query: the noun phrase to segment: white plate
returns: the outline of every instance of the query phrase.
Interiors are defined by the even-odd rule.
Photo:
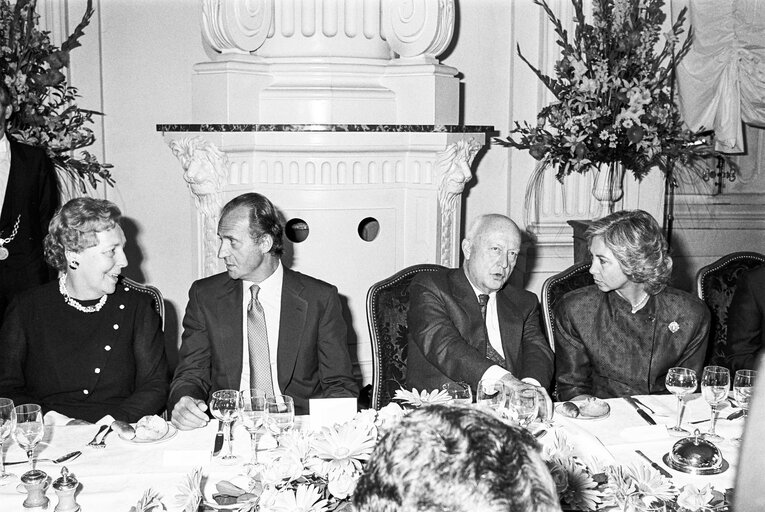
[[[609,417],[610,413],[610,405],[608,410],[605,414],[598,416],[586,416],[581,413],[581,407],[580,410],[580,415],[574,418],[566,415],[561,412],[561,410],[563,403],[560,403],[555,406],[556,413],[563,417],[570,419],[577,420],[600,420]],[[579,407],[585,402],[580,400],[578,401],[569,401]]]
[[[177,428],[172,425],[168,423],[168,430],[166,434],[162,437],[158,439],[154,440],[147,440],[135,438],[128,440],[120,437],[123,441],[134,444],[153,444],[163,442],[168,440],[174,437],[178,432]]]

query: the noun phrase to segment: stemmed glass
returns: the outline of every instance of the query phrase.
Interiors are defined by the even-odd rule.
[[[0,486],[7,484],[14,475],[6,472],[5,470],[3,452],[3,443],[10,435],[15,425],[16,415],[13,400],[6,398],[0,398]]]
[[[472,404],[472,393],[469,384],[462,382],[450,382],[442,385],[442,389],[448,393],[454,403],[459,403],[468,405]]]
[[[237,412],[237,406],[239,395],[239,391],[229,389],[214,391],[210,404],[210,409],[214,417],[223,422],[224,428],[224,435],[226,442],[226,453],[220,458],[221,464],[230,465],[236,463],[237,457],[232,453],[231,426]]]
[[[733,385],[734,395],[736,400],[743,411],[743,417],[745,422],[748,414],[749,404],[751,397],[755,379],[757,376],[757,371],[753,370],[737,370],[735,374]],[[733,443],[737,444],[742,441],[742,436],[731,440]]]
[[[14,439],[21,448],[25,450],[30,464],[31,470],[35,471],[34,462],[34,451],[38,443],[42,440],[44,432],[44,428],[41,410],[41,406],[34,404],[24,404],[15,407],[16,422],[12,434]]]
[[[291,429],[294,424],[294,402],[291,397],[284,395],[276,395],[273,397],[268,397],[266,400],[265,413],[266,411],[266,422],[271,431],[275,433],[278,443],[281,434]]]
[[[728,395],[730,383],[730,374],[728,369],[720,366],[708,366],[704,368],[701,381],[701,387],[702,395],[706,402],[710,405],[711,411],[711,422],[709,432],[703,435],[705,438],[713,441],[723,441],[722,437],[716,434],[715,430],[719,412],[718,406],[725,401]]]
[[[238,405],[238,413],[243,425],[250,435],[251,445],[251,462],[248,464],[254,467],[259,467],[258,454],[258,442],[264,431],[266,396],[264,391],[257,389],[249,389],[240,391]]]
[[[696,372],[691,369],[679,367],[674,367],[669,369],[665,379],[666,388],[678,398],[678,415],[676,425],[667,429],[671,435],[682,436],[687,435],[689,432],[681,427],[682,419],[685,407],[684,396],[693,393],[697,386],[697,379]]]
[[[505,406],[507,398],[506,387],[500,380],[486,379],[479,382],[476,393],[476,404],[493,410],[498,411]]]
[[[509,391],[507,402],[509,410],[514,420],[523,428],[527,428],[536,417],[538,413],[539,409],[538,395],[535,389],[527,388]]]

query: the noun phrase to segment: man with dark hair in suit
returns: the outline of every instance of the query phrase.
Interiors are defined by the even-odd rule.
[[[765,264],[740,274],[731,303],[728,309],[727,334],[727,343],[724,347],[726,358],[726,364],[732,373],[740,369],[756,369],[758,358],[765,343]]]
[[[58,189],[54,167],[44,150],[17,142],[6,133],[7,123],[13,113],[11,93],[0,78],[0,326],[7,306],[13,297],[21,291],[50,281],[52,274],[44,259],[43,250],[43,240],[48,231],[48,225],[59,204]]]
[[[410,285],[410,308],[408,312],[409,341],[408,348],[407,385],[412,388],[431,390],[453,381],[465,381],[474,390],[482,379],[502,380],[511,389],[532,387],[539,392],[542,416],[551,414],[552,405],[545,388],[549,386],[553,375],[553,353],[541,330],[538,298],[532,293],[506,284],[514,268],[521,244],[521,232],[512,220],[503,215],[492,214],[479,217],[470,226],[461,246],[465,260],[462,268],[418,274]]]
[[[171,386],[168,404],[174,426],[185,430],[204,426],[208,421],[206,402],[214,391],[221,389],[262,389],[267,395],[282,394],[293,397],[296,414],[308,414],[308,398],[358,397],[358,386],[353,377],[347,342],[347,328],[342,316],[339,295],[334,286],[283,267],[281,263],[283,227],[271,202],[261,194],[247,193],[234,198],[222,210],[218,227],[221,243],[218,255],[225,263],[227,272],[196,281],[191,287],[183,325],[184,329],[178,364]]]

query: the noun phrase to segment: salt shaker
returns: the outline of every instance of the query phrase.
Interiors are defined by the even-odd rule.
[[[76,512],[80,511],[80,507],[75,500],[75,493],[79,484],[74,474],[70,474],[67,467],[64,466],[61,471],[61,476],[54,481],[52,485],[58,497],[58,503],[53,512]]]
[[[49,500],[45,494],[49,482],[47,473],[36,469],[26,472],[21,476],[21,480],[27,492],[27,496],[23,503],[23,508],[46,508],[48,504]]]

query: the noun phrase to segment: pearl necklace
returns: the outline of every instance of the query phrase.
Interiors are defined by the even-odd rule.
[[[643,297],[638,303],[633,306],[630,302],[621,292],[617,290],[617,293],[631,305],[631,313],[634,314],[645,306],[648,301],[651,295],[645,292]]]
[[[65,282],[66,278],[66,274],[62,274],[59,278],[59,291],[64,298],[64,301],[70,306],[84,313],[92,313],[100,311],[104,305],[107,299],[108,295],[103,295],[99,301],[99,302],[92,306],[84,306],[75,299],[71,298],[66,288]]]

